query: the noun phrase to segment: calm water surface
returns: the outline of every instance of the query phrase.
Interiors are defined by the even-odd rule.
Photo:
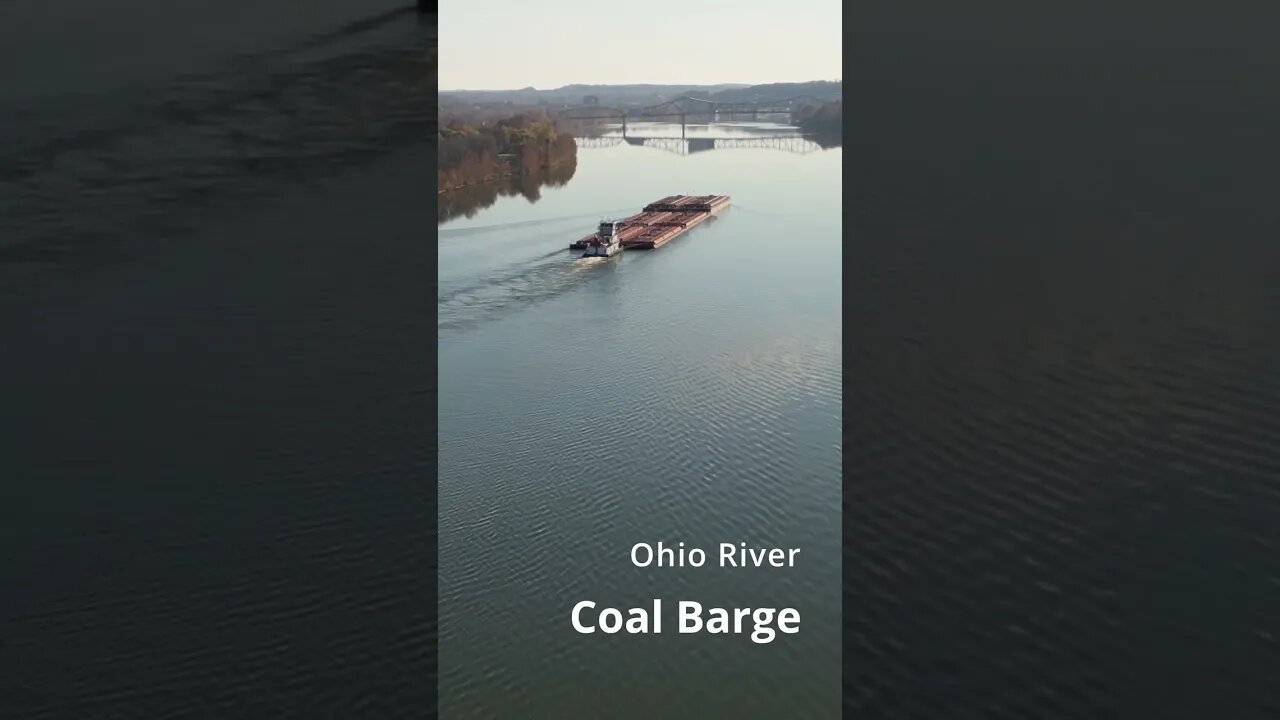
[[[806,141],[782,142],[786,128],[747,124],[723,130],[692,128],[691,136],[757,138],[694,152],[677,140],[582,142],[575,176],[563,187],[543,188],[538,202],[514,196],[439,227],[440,707],[445,717],[834,717],[838,713],[840,653],[841,152]],[[564,248],[607,215],[630,214],[649,202],[673,193],[732,195],[734,208],[655,252],[626,252],[611,260],[578,260]],[[713,550],[721,542],[801,549],[795,568],[773,569],[635,568],[628,559],[633,543],[659,541]],[[674,607],[680,599],[727,607],[796,607],[802,631],[759,646],[744,635],[676,634]],[[662,635],[579,635],[570,626],[570,610],[580,599],[617,607],[647,606],[659,597],[667,608]],[[679,138],[679,125],[629,128],[638,135]]]

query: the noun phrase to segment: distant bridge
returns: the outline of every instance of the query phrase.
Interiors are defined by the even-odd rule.
[[[797,133],[765,137],[739,138],[638,137],[621,135],[597,137],[579,137],[574,139],[579,148],[587,149],[617,147],[625,144],[656,149],[683,155],[714,150],[739,149],[770,149],[799,154],[807,154],[824,149],[820,144]]]
[[[828,104],[836,101],[809,95],[801,95],[788,98],[738,102],[717,101],[686,96],[652,106],[626,109],[614,107],[589,105],[568,108],[557,115],[557,120],[619,120],[625,129],[627,121],[669,120],[678,117],[683,126],[688,116],[717,118],[722,115],[742,116],[748,115],[757,120],[760,115],[793,114],[806,104]]]

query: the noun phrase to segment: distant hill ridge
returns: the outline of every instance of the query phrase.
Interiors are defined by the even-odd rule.
[[[780,99],[808,95],[824,100],[837,101],[842,99],[842,83],[838,81],[811,81],[794,83],[693,85],[646,84],[610,85],[573,84],[553,89],[541,90],[531,87],[515,90],[443,91],[439,93],[442,100],[453,100],[465,102],[506,102],[531,105],[545,104],[574,105],[586,102],[588,98],[602,105],[610,105],[663,102],[686,96],[728,102],[744,102]]]
[[[696,95],[691,96],[726,102],[748,102],[764,100],[776,100],[806,95],[833,102],[842,100],[842,83],[838,81],[813,81],[796,83],[776,83],[730,88],[704,96]]]

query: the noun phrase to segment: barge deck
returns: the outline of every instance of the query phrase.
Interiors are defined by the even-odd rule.
[[[730,197],[726,195],[712,195],[702,196],[676,195],[663,198],[644,207],[640,213],[613,222],[614,233],[622,249],[657,249],[699,224],[721,213],[730,206]],[[569,245],[570,250],[584,250],[601,245],[601,233],[597,231]]]

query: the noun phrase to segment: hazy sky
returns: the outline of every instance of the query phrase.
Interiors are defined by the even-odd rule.
[[[553,88],[573,83],[596,84],[658,83],[671,84],[762,83],[838,79],[842,70],[842,8],[840,0],[741,0],[734,2],[687,0],[647,0],[643,2],[606,2],[599,0],[446,0],[439,5],[439,86],[441,90],[480,89]]]

